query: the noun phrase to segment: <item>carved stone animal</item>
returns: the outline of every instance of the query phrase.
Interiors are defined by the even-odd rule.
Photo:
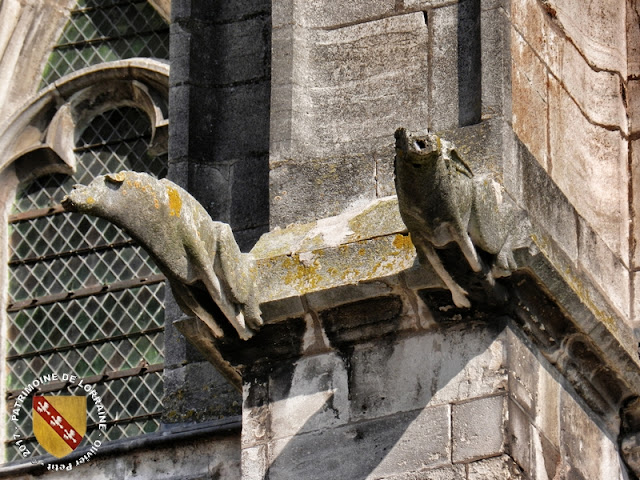
[[[208,325],[217,338],[225,334],[213,314],[216,305],[243,339],[249,339],[262,324],[259,306],[255,296],[255,268],[252,256],[240,252],[229,225],[213,221],[201,205],[187,192],[168,180],[158,180],[146,174],[128,171],[96,177],[88,186],[78,186],[61,202],[66,209],[104,218],[121,227],[149,253],[170,283],[177,302],[185,313],[198,317]]]
[[[453,145],[434,134],[419,136],[410,135],[403,127],[396,131],[395,181],[401,215],[411,235],[421,263],[428,261],[450,290],[455,304],[459,307],[470,307],[467,292],[454,281],[434,249],[441,248],[453,242],[457,244],[473,272],[483,272],[483,264],[476,248],[495,256],[486,280],[494,284],[494,277],[507,276],[517,268],[513,250],[530,246],[529,224],[524,211],[518,208],[504,193],[501,185],[488,175],[475,176],[470,167],[458,153]]]

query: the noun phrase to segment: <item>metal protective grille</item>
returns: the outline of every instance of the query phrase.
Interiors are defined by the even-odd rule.
[[[169,59],[168,40],[169,28],[162,18],[147,1],[97,0],[80,0],[75,8],[71,13],[71,17],[50,57],[43,76],[43,84],[47,85],[67,74],[85,67],[105,62],[136,57],[144,57]]]
[[[7,363],[8,372],[9,408],[18,392],[36,378],[51,373],[76,375],[97,386],[110,421],[106,436],[108,440],[157,430],[161,411],[164,308],[164,280],[148,255],[117,227],[104,220],[62,211],[59,207],[61,199],[76,183],[87,184],[97,175],[127,169],[147,172],[159,178],[166,176],[166,156],[150,158],[145,155],[150,136],[150,125],[147,117],[137,109],[125,107],[109,111],[96,118],[81,136],[76,149],[78,168],[74,176],[52,175],[39,178],[18,191],[10,219],[9,340]],[[22,438],[29,438],[30,450],[44,453],[32,436],[30,415],[22,415]],[[17,448],[8,447],[8,460],[19,458]],[[61,385],[56,394],[73,393],[74,388]],[[88,405],[89,415],[95,415],[95,409]]]

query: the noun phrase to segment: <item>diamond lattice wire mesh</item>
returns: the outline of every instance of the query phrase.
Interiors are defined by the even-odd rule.
[[[124,169],[146,171],[159,178],[166,175],[166,157],[150,158],[145,155],[150,136],[149,120],[140,110],[125,107],[109,111],[96,118],[81,136],[76,149],[78,168],[74,176],[52,175],[42,177],[19,189],[13,208],[17,220],[10,224],[9,335],[7,365],[9,390],[20,390],[35,378],[48,373],[68,373],[83,377],[95,376],[163,362],[164,283],[150,283],[124,289],[63,299],[65,292],[81,291],[93,286],[107,286],[127,280],[138,281],[159,271],[146,253],[118,228],[106,221],[77,214],[32,215],[40,209],[57,205],[75,183],[87,184],[97,175]],[[128,379],[110,380],[98,385],[107,401],[107,412],[118,421],[110,428],[107,438],[112,439],[149,432],[157,428],[161,409],[162,374],[143,372]],[[59,301],[30,307],[10,308],[16,302],[26,302],[56,294]],[[8,460],[19,459],[17,448],[7,448]],[[30,436],[31,423],[22,427]]]
[[[105,62],[135,57],[145,57],[167,59],[169,54],[168,26],[161,17],[147,1],[138,1],[80,0],[73,11],[60,39],[50,56],[43,75],[43,84],[47,85],[67,74],[85,67]]]

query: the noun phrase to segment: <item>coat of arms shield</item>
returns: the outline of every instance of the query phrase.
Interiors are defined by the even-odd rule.
[[[57,458],[61,458],[73,452],[80,444],[86,432],[87,422],[87,405],[86,396],[33,396],[32,422],[34,435],[41,446],[49,453]]]

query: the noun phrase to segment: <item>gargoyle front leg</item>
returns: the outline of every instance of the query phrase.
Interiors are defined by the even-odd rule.
[[[435,271],[451,292],[453,301],[456,306],[460,308],[470,308],[471,304],[467,297],[467,293],[450,275],[445,268],[433,246],[427,240],[421,239],[423,241],[417,242],[417,248],[420,248],[423,254],[428,260]]]
[[[458,225],[450,224],[449,226],[452,237],[459,246],[469,265],[475,273],[482,271],[482,264],[475,247],[468,233]]]

